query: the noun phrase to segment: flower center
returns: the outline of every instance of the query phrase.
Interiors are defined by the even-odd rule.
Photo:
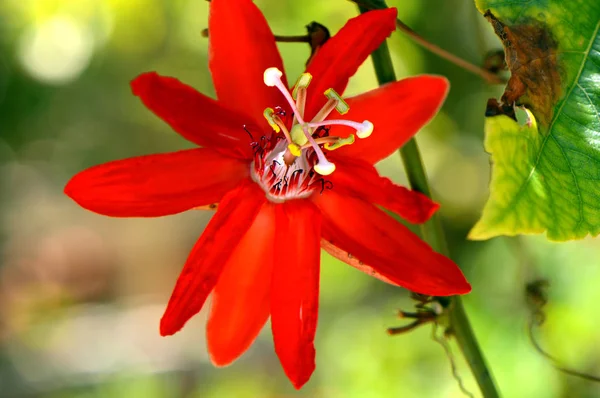
[[[344,138],[329,135],[329,126],[340,125],[354,128],[357,138],[365,138],[371,135],[374,125],[366,120],[361,123],[349,120],[325,120],[334,109],[342,115],[348,112],[350,106],[332,89],[327,89],[324,94],[329,100],[310,122],[304,119],[304,113],[308,86],[313,77],[308,73],[302,74],[295,85],[291,95],[281,79],[282,72],[275,68],[267,68],[264,73],[264,81],[267,86],[278,88],[289,104],[293,112],[293,121],[289,131],[283,118],[287,116],[281,109],[265,108],[264,116],[275,132],[284,136],[274,134],[274,138],[268,142],[253,142],[255,154],[252,170],[252,177],[265,191],[269,199],[276,202],[307,197],[317,190],[332,189],[332,184],[323,177],[335,171],[335,165],[326,158],[323,148],[329,151],[354,143],[354,134]],[[261,140],[267,141],[263,136]]]

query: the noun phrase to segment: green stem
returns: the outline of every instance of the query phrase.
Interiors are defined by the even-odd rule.
[[[448,298],[440,298],[441,302],[448,307],[450,321],[453,334],[485,398],[497,398],[499,394],[490,371],[472,329],[460,296],[452,296],[448,303]],[[401,148],[400,152],[410,185],[413,189],[421,192],[430,197],[432,196],[424,166],[416,140],[412,138]],[[421,226],[423,239],[431,245],[433,249],[444,255],[449,256],[449,251],[440,217],[436,213],[430,220]],[[388,47],[385,41],[377,50],[372,53],[372,58],[379,85],[391,82],[397,81]],[[367,10],[359,7],[361,13]]]

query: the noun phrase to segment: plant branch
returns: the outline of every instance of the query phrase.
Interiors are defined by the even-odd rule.
[[[307,35],[288,36],[278,35],[274,35],[275,42],[298,43],[311,43],[311,37],[308,33]],[[208,28],[204,28],[201,32],[201,36],[204,38],[209,38],[209,32]]]
[[[396,28],[408,36],[415,42],[431,52],[464,69],[483,78],[488,84],[502,84],[506,83],[506,80],[491,72],[481,67],[467,61],[457,56],[429,41],[415,31],[399,19],[397,17],[396,22]],[[366,11],[376,9],[385,8],[384,4],[380,7],[365,3],[364,1],[358,0],[350,0],[359,6],[359,8]]]
[[[476,339],[466,313],[460,296],[453,296],[449,298],[445,297],[436,298],[444,307],[448,308],[451,330],[485,398],[498,398],[499,394],[490,371]],[[412,188],[430,197],[431,193],[425,170],[416,140],[412,138],[399,150],[407,173],[408,179]],[[430,244],[434,250],[449,257],[449,251],[439,215],[435,214],[430,220],[421,226],[424,240]],[[380,85],[391,82],[396,80],[389,49],[385,41],[379,48],[372,53],[372,57],[378,81]],[[359,6],[360,12],[367,12],[365,8]]]

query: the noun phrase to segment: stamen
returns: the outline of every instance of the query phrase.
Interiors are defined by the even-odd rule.
[[[292,93],[292,97],[296,100],[296,106],[301,116],[304,115],[305,106],[307,93],[307,89],[312,79],[312,75],[309,73],[303,73],[298,79],[295,85]]]
[[[263,113],[263,115],[269,124],[277,134],[278,133],[280,132],[280,128],[279,126],[275,121],[273,117],[275,115],[275,111],[271,108],[266,108]]]
[[[323,121],[337,106],[338,101],[335,99],[329,99],[323,107],[319,111],[314,117],[311,122],[314,123]]]
[[[263,114],[266,119],[275,132],[278,133],[282,131],[288,142],[292,144],[292,139],[289,132],[287,128],[279,116],[275,112],[272,108],[266,108]]]
[[[340,115],[343,115],[348,112],[350,108],[349,106],[334,89],[330,88],[324,92],[324,94],[328,99],[337,101],[336,109]]]
[[[325,149],[331,151],[347,145],[353,144],[355,142],[355,138],[353,134],[352,134],[345,138],[334,136],[330,136],[315,138],[315,142],[320,145],[323,145]],[[308,148],[312,146],[309,142],[303,146],[299,149],[304,149]]]
[[[297,96],[298,89],[303,88],[307,88],[309,85],[312,79],[312,75],[309,73],[305,73],[301,74],[297,81],[295,85],[292,93],[292,97],[296,100]]]
[[[346,145],[350,145],[354,143],[355,141],[354,135],[350,134],[347,138],[338,138],[334,143],[330,144],[331,143],[325,143],[324,148],[331,151],[339,148]]]
[[[320,145],[325,144],[331,144],[336,142],[341,137],[331,136],[327,136],[325,137],[321,137],[315,138],[315,142]],[[308,144],[302,147],[302,149],[308,148],[312,145]]]
[[[350,108],[349,106],[341,97],[336,91],[331,88],[324,92],[324,94],[328,99],[325,105],[319,111],[315,116],[311,122],[320,122],[326,119],[326,118],[335,108],[340,115],[342,115],[348,112]]]
[[[289,143],[293,143],[292,138],[286,126],[278,115],[274,115],[273,118],[274,122],[276,123],[283,133],[286,139]]]
[[[336,125],[342,125],[350,127],[356,129],[356,135],[360,138],[366,138],[372,134],[374,126],[370,121],[366,120],[361,123],[356,122],[348,120],[327,120],[319,122],[311,122],[306,124],[312,128],[316,128],[321,126]]]

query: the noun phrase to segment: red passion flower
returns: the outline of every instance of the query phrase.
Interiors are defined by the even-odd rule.
[[[321,247],[347,263],[379,279],[420,293],[440,296],[467,293],[471,288],[458,267],[449,259],[437,253],[378,206],[385,208],[414,223],[425,222],[439,206],[423,195],[398,186],[378,174],[373,164],[392,154],[436,114],[448,91],[448,82],[442,77],[424,75],[405,79],[345,100],[339,96],[358,67],[395,29],[396,9],[372,11],[352,19],[321,47],[290,91],[273,35],[259,9],[249,0],[213,0],[210,5],[209,31],[210,49],[209,64],[218,100],[214,100],[171,77],[163,77],[153,72],[140,75],[132,83],[132,91],[153,112],[183,137],[203,148],[130,158],[93,167],[73,176],[64,192],[85,209],[112,217],[159,217],[218,203],[218,208],[185,263],[160,324],[161,335],[173,335],[202,308],[208,296],[213,293],[207,328],[207,347],[214,365],[229,365],[249,347],[270,316],[275,350],[288,377],[297,389],[307,382],[315,368],[314,338],[317,325]]]

